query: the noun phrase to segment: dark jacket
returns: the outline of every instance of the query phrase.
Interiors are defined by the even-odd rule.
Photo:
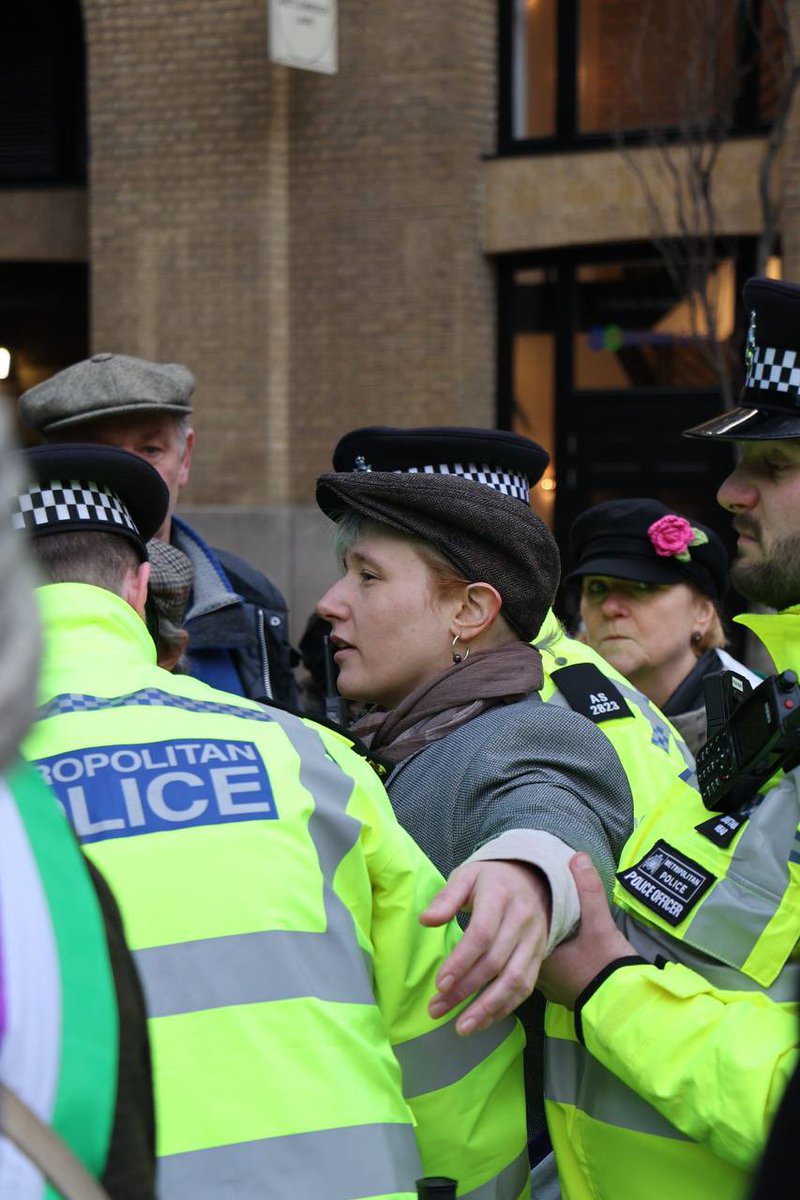
[[[193,664],[191,673],[214,686],[224,686],[217,675],[205,677],[202,666],[203,652],[227,652],[238,676],[240,694],[255,700],[274,699],[281,703],[297,706],[297,689],[292,670],[294,653],[289,642],[287,605],[280,591],[260,572],[232,552],[209,547],[197,533],[183,521],[173,517],[172,542],[191,559],[194,570],[194,588],[184,624],[189,636],[188,652]]]

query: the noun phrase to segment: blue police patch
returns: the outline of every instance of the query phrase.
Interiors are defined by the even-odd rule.
[[[206,740],[173,740],[142,744],[88,748],[37,760],[35,765],[60,802],[80,841],[87,844],[98,840],[174,830],[179,828],[247,820],[267,820],[278,818],[267,770],[253,742]]]

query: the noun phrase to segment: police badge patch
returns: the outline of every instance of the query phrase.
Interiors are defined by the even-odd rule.
[[[716,880],[716,876],[690,858],[676,851],[660,839],[637,864],[617,874],[620,885],[646,907],[659,915],[672,926],[678,925],[692,910]]]

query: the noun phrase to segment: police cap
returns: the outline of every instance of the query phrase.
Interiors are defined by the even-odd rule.
[[[685,431],[685,436],[735,441],[800,438],[800,287],[790,283],[757,277],[747,281],[743,289],[744,303],[749,324],[745,354],[746,376],[740,399],[740,406]]]
[[[117,534],[132,543],[143,562],[148,558],[146,543],[163,524],[168,511],[169,491],[157,471],[138,456],[116,447],[72,443],[63,445],[53,444],[34,447],[25,452],[29,485],[11,498],[12,525],[36,537],[66,532],[94,531]]]

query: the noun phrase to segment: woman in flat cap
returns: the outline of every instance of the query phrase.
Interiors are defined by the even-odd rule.
[[[707,739],[703,683],[705,676],[728,669],[745,676],[755,687],[761,679],[728,653],[719,611],[728,582],[728,558],[724,545],[713,530],[674,512],[655,499],[634,498],[608,501],[591,507],[575,521],[570,536],[574,567],[567,579],[581,582],[580,612],[588,644],[615,667],[666,714],[695,754]]]
[[[592,723],[569,709],[539,701],[542,671],[540,653],[530,644],[547,614],[559,580],[559,554],[552,536],[528,505],[527,478],[540,476],[546,457],[540,447],[516,435],[478,430],[362,430],[348,434],[337,446],[333,472],[318,479],[317,502],[337,524],[335,543],[344,574],[320,600],[316,611],[331,624],[341,694],[375,707],[353,729],[388,766],[386,786],[399,819],[450,882],[423,914],[424,923],[439,924],[463,908],[473,910],[468,933],[440,970],[430,1012],[439,1016],[488,983],[457,1021],[462,1034],[486,1028],[530,996],[542,958],[571,931],[580,913],[568,863],[575,850],[588,851],[610,888],[616,859],[633,821],[630,789],[615,751]],[[527,1078],[533,1162],[542,1156],[541,1011],[527,1001],[521,1014],[528,1030]]]

